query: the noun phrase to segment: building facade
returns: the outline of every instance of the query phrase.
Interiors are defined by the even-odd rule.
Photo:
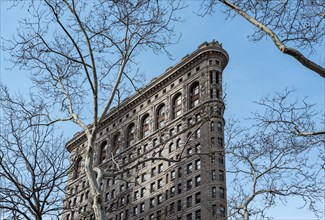
[[[222,73],[228,62],[228,55],[218,42],[213,41],[209,43],[205,42],[175,65],[167,69],[166,72],[152,80],[149,84],[133,95],[125,99],[117,108],[113,108],[109,113],[98,134],[95,165],[107,170],[119,170],[124,168],[125,172],[113,178],[105,179],[101,184],[104,195],[106,213],[109,220],[135,219],[140,220],[168,219],[173,220],[193,220],[226,219],[226,193],[225,164],[223,152],[224,124],[224,104],[222,98]],[[78,133],[65,145],[71,154],[71,162],[75,164],[75,169],[70,173],[66,194],[64,219],[92,219],[91,197],[82,167],[82,149],[86,141],[83,133]]]

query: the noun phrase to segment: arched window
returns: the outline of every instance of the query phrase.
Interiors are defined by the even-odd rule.
[[[176,148],[180,148],[181,144],[181,139],[177,139],[176,144]]]
[[[80,157],[76,160],[75,165],[75,170],[74,177],[76,178],[80,177],[81,173],[83,169],[83,161],[81,157]]]
[[[127,131],[127,143],[126,147],[129,147],[133,145],[135,141],[135,127],[134,123],[132,123],[128,126]]]
[[[173,100],[172,105],[172,113],[173,119],[178,117],[182,112],[182,97],[180,93],[176,95]]]
[[[113,151],[116,156],[118,154],[121,153],[122,150],[121,145],[121,139],[119,131],[116,135],[115,133],[112,144],[114,150]]]
[[[149,114],[147,114],[142,118],[141,129],[141,137],[143,138],[149,135],[150,130],[149,127]]]
[[[156,122],[157,128],[158,129],[164,126],[166,122],[166,109],[165,104],[163,104],[159,106],[157,110],[156,118]]]
[[[190,108],[192,108],[198,105],[199,101],[199,84],[200,83],[196,82],[195,83],[194,82],[190,88]]]
[[[102,163],[106,158],[107,143],[107,141],[105,141],[101,144],[100,149],[100,153],[99,157],[100,159],[100,163]]]

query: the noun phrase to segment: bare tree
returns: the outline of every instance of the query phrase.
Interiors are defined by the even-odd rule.
[[[287,198],[297,198],[301,199],[301,207],[306,207],[311,211],[319,218],[324,215],[323,205],[325,200],[324,181],[324,149],[325,131],[321,130],[317,131],[318,125],[317,120],[319,115],[314,105],[307,104],[305,100],[302,102],[295,101],[290,103],[290,96],[293,90],[287,90],[283,93],[279,93],[272,97],[264,97],[257,104],[263,107],[265,111],[261,113],[258,112],[253,114],[253,124],[251,128],[240,128],[235,120],[229,120],[225,131],[227,138],[226,148],[227,160],[229,161],[228,172],[233,179],[229,185],[232,190],[228,190],[229,215],[235,218],[248,220],[251,217],[267,219],[267,209],[275,206],[277,202],[287,203]]]
[[[242,17],[256,27],[256,32],[249,37],[253,41],[258,41],[267,36],[271,39],[277,48],[283,53],[291,56],[307,68],[317,73],[322,77],[325,78],[325,69],[321,65],[314,62],[304,55],[299,50],[307,49],[308,52],[313,52],[316,45],[323,42],[324,44],[325,22],[325,5],[324,1],[318,0],[313,1],[295,0],[276,1],[244,0],[205,0],[201,8],[207,13],[213,13],[217,6],[225,6],[226,8],[225,13],[230,17],[238,15]]]
[[[44,0],[40,1],[24,1],[31,16],[21,21],[21,25],[15,38],[9,41],[6,48],[11,53],[11,60],[15,67],[26,69],[31,72],[31,78],[44,99],[42,111],[35,114],[30,114],[30,121],[34,117],[42,117],[42,121],[47,120],[45,124],[49,125],[57,122],[70,121],[80,126],[87,138],[87,145],[83,155],[85,171],[93,198],[93,207],[96,219],[105,219],[102,190],[99,182],[101,175],[96,179],[96,172],[101,173],[100,170],[94,171],[94,159],[95,141],[99,125],[103,122],[108,111],[114,103],[114,101],[123,89],[122,85],[127,82],[132,85],[135,83],[133,69],[138,51],[151,49],[155,52],[167,52],[166,47],[171,44],[171,40],[173,36],[173,29],[170,23],[176,20],[175,12],[182,7],[179,1],[152,1],[148,0],[126,1],[110,1],[102,0],[98,1],[66,0]],[[104,171],[104,177],[110,174]],[[91,126],[86,125],[90,122]]]
[[[63,210],[62,202],[64,195],[64,187],[68,172],[67,166],[68,162],[68,154],[66,150],[62,148],[64,141],[61,136],[54,137],[54,126],[30,126],[30,121],[26,120],[26,116],[23,111],[19,111],[16,104],[11,102],[5,102],[2,98],[1,105],[0,154],[0,209],[4,213],[0,213],[5,219],[39,219],[50,218],[55,219],[59,217]],[[1,94],[5,96],[6,92],[2,86]],[[39,116],[33,120],[40,120]],[[35,108],[35,113],[40,109]]]

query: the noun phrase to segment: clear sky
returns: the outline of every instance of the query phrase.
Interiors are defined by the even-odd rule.
[[[153,78],[163,73],[168,67],[173,65],[177,62],[185,55],[195,50],[199,45],[205,41],[211,41],[214,39],[222,43],[224,49],[229,53],[230,61],[224,72],[223,80],[227,85],[227,102],[226,117],[233,115],[237,118],[249,117],[249,113],[255,111],[256,107],[252,102],[257,100],[263,95],[271,94],[277,91],[283,91],[286,87],[298,89],[296,95],[300,98],[308,96],[311,103],[317,103],[318,108],[324,112],[325,100],[325,80],[316,74],[304,67],[292,58],[279,52],[270,40],[263,40],[257,43],[248,42],[247,35],[253,31],[253,27],[244,20],[240,18],[229,20],[225,20],[225,16],[218,10],[213,16],[201,17],[196,16],[193,12],[198,10],[198,1],[188,1],[190,6],[182,11],[181,15],[184,22],[175,25],[176,34],[182,34],[181,38],[177,44],[170,47],[169,49],[175,60],[171,60],[165,55],[154,55],[148,52],[142,53],[139,58],[139,66],[146,76],[148,82]],[[23,91],[28,89],[26,74],[16,69],[12,71],[6,69],[10,64],[4,60],[7,58],[7,54],[1,51],[1,80],[13,89]],[[1,37],[7,38],[15,34],[15,29],[18,20],[23,16],[25,12],[18,9],[7,11],[4,3],[1,4]],[[273,210],[269,213],[277,219],[312,219],[312,215],[304,210],[297,210],[287,207]],[[325,38],[323,43],[316,48],[316,53],[311,56],[311,59],[325,67]],[[80,129],[70,129],[66,132],[71,135]],[[293,207],[298,206],[291,200],[288,206]]]

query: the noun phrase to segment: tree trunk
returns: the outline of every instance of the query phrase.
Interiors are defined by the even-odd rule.
[[[100,187],[100,183],[97,183],[96,177],[95,174],[93,167],[94,153],[95,142],[94,137],[97,136],[93,133],[88,135],[88,146],[85,153],[85,170],[88,181],[89,182],[90,190],[93,196],[93,202],[92,206],[94,211],[95,219],[98,220],[105,220],[106,218],[105,211],[103,205],[102,195]]]

